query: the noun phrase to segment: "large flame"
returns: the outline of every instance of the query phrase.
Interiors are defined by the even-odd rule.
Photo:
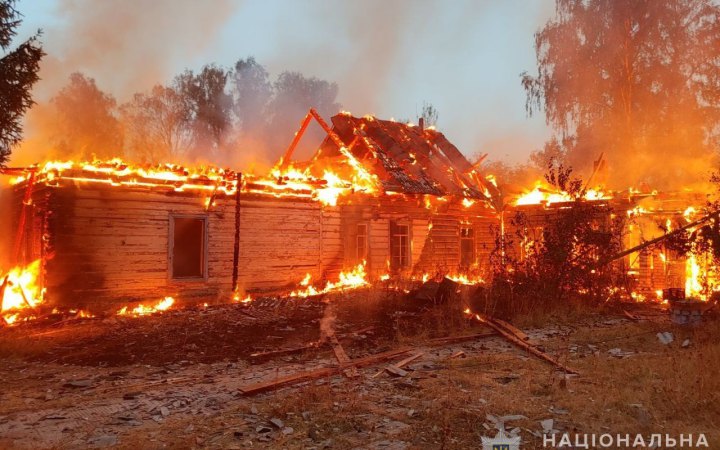
[[[339,274],[339,278],[337,282],[330,282],[329,280],[323,288],[318,288],[312,285],[312,276],[308,273],[300,283],[303,288],[292,292],[288,295],[291,297],[307,297],[319,295],[337,291],[351,290],[369,285],[365,268],[366,263],[364,261],[352,269]]]
[[[541,182],[537,182],[532,190],[526,192],[516,199],[515,206],[544,204],[549,205],[555,203],[572,202],[578,200],[567,192],[558,190],[545,185]],[[589,201],[593,201],[610,199],[611,195],[600,188],[588,189],[583,194],[582,199]]]
[[[50,161],[41,166],[30,168],[36,172],[36,181],[52,184],[62,180],[120,186],[169,187],[176,191],[193,190],[218,191],[232,194],[238,186],[235,173],[231,171],[212,167],[198,167],[192,169],[172,164],[148,165],[133,165],[118,158],[107,161],[78,162],[70,161]],[[26,180],[28,176],[21,176],[10,181],[15,184]]]
[[[2,299],[2,306],[1,310],[3,317],[8,324],[14,322],[19,318],[28,310],[34,310],[37,306],[43,302],[43,291],[38,282],[41,266],[41,261],[37,260],[24,267],[16,267],[9,271],[5,276],[0,279],[0,283],[5,283],[4,291],[0,291],[0,295]]]

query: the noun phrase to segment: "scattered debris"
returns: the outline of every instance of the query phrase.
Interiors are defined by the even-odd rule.
[[[626,358],[631,356],[635,354],[634,352],[628,351],[624,351],[619,348],[613,348],[607,351],[612,356],[618,358]]]
[[[548,435],[554,434],[558,432],[559,431],[554,429],[554,419],[550,418],[552,419],[549,419],[543,420],[539,422],[543,430],[543,434]]]
[[[400,377],[404,377],[407,375],[407,371],[403,370],[402,368],[411,362],[421,357],[425,353],[419,352],[398,362],[392,365],[390,365],[379,371],[371,377],[374,378],[378,378],[385,370],[392,375]]]
[[[531,344],[526,342],[528,338],[526,334],[520,331],[516,328],[503,321],[499,321],[489,316],[479,313],[471,313],[479,321],[491,327],[511,343],[552,364],[567,373],[578,374],[578,372],[566,366],[547,354],[537,346]]]
[[[64,387],[75,388],[84,388],[89,387],[93,385],[93,381],[91,380],[73,380],[67,382],[62,386]]]
[[[672,333],[668,332],[657,332],[657,337],[661,344],[667,345],[673,342],[673,337]]]

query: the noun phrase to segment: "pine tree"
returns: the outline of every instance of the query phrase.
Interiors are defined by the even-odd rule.
[[[39,42],[40,31],[30,38],[12,50],[11,45],[21,21],[21,15],[15,8],[15,0],[0,0],[0,47],[4,55],[0,59],[0,167],[6,163],[12,151],[12,147],[20,141],[22,136],[22,118],[25,112],[33,103],[30,91],[34,83],[38,81],[39,62],[44,54]]]

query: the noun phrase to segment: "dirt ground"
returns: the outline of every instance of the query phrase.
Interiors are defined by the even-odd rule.
[[[542,448],[542,432],[637,434],[706,434],[710,448],[720,448],[720,322],[711,319],[694,328],[673,326],[663,311],[641,305],[629,307],[641,320],[629,320],[618,307],[518,320],[517,324],[549,353],[580,373],[570,377],[494,335],[453,343],[436,341],[438,337],[477,334],[490,331],[461,313],[463,305],[416,302],[397,292],[370,290],[321,299],[264,299],[248,305],[220,305],[173,310],[150,317],[44,321],[0,330],[0,448],[136,448],[447,449],[481,448],[481,436],[493,437],[499,425],[521,437],[521,448]],[[360,368],[357,378],[339,374],[255,395],[244,395],[243,388],[290,374],[338,365],[329,345],[283,355],[256,357],[254,353],[294,348],[318,341],[326,328],[332,328],[350,358],[354,359],[409,346],[410,352],[391,358],[390,363],[420,353],[398,376],[382,370],[388,362]],[[673,341],[664,345],[656,334],[671,332]]]

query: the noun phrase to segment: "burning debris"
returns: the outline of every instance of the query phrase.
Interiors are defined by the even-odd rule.
[[[173,297],[167,297],[162,300],[156,304],[152,306],[146,306],[142,304],[135,307],[130,311],[127,306],[120,309],[117,313],[117,315],[122,316],[143,316],[152,314],[170,309],[173,305],[175,301]]]
[[[5,322],[10,325],[20,320],[25,320],[30,318],[37,313],[37,307],[43,303],[43,296],[44,292],[39,283],[40,268],[41,269],[40,260],[36,260],[26,267],[16,267],[9,271],[2,279],[2,283],[0,286],[0,300],[2,300],[2,307],[0,311]]]
[[[328,281],[324,288],[320,289],[315,288],[312,284],[312,277],[309,272],[299,284],[303,289],[293,291],[288,295],[291,297],[307,297],[320,295],[336,291],[340,291],[362,287],[369,286],[370,284],[367,279],[367,275],[365,271],[366,262],[363,262],[348,272],[340,272],[338,282],[332,282]]]

